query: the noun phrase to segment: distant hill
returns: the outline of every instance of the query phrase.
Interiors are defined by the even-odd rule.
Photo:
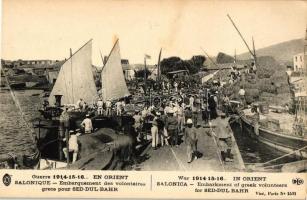
[[[293,55],[303,52],[304,39],[300,38],[302,39],[296,39],[276,44],[266,47],[258,49],[256,49],[256,55],[259,56],[272,56],[276,61],[285,63],[286,62],[291,62],[293,58]],[[247,53],[244,53],[237,56],[240,60],[250,59],[250,55],[247,51]]]

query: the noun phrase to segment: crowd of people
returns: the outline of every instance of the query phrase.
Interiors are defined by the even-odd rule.
[[[211,120],[219,118],[218,109],[223,111],[228,118],[230,110],[230,102],[229,97],[220,90],[221,86],[218,82],[213,82],[213,85],[195,88],[193,91],[187,90],[175,81],[171,84],[162,87],[162,95],[164,92],[164,99],[161,94],[159,103],[150,102],[145,102],[143,108],[139,109],[135,109],[134,114],[131,115],[133,123],[132,126],[133,130],[136,134],[136,141],[140,143],[146,141],[151,140],[151,145],[154,151],[165,146],[178,147],[184,141],[187,147],[187,162],[191,163],[193,159],[197,159],[197,128],[203,125],[208,125]],[[112,117],[114,116],[119,117],[126,115],[125,109],[128,104],[125,99],[115,100],[110,99],[104,100],[100,97],[93,105],[89,106],[81,97],[76,104],[77,109],[85,112],[89,109],[94,110],[97,116]],[[86,134],[90,134],[94,131],[92,120],[88,113],[79,127],[82,129],[73,130],[69,130],[67,123],[69,117],[68,110],[65,108],[60,117],[61,125],[65,131],[62,136],[68,132],[70,136],[68,140],[69,148],[65,147],[63,150],[66,157],[68,152],[73,152],[73,162],[77,161],[74,153],[78,153],[77,137],[74,135]],[[226,161],[227,150],[221,157]],[[219,130],[224,132],[228,130]],[[219,138],[218,134],[214,136]],[[223,139],[222,141],[229,142]]]

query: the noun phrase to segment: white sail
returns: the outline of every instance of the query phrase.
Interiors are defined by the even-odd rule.
[[[113,100],[118,99],[129,96],[130,94],[127,87],[124,77],[123,71],[121,63],[120,49],[118,40],[117,40],[112,50],[111,51],[109,56],[104,67],[103,68],[101,75],[103,96],[104,100]]]
[[[49,100],[50,105],[54,105],[55,101],[54,95],[63,95],[61,100],[62,104],[75,104],[81,97],[86,103],[90,104],[98,98],[97,91],[94,80],[92,69],[92,60],[91,62],[92,54],[92,41],[90,40],[76,52],[63,64],[61,68],[55,84],[50,95]]]

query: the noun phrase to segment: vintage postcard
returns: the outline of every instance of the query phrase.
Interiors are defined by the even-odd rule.
[[[131,0],[2,0],[1,5],[1,67],[0,90],[0,197],[117,198],[252,199],[306,199],[307,140],[307,1],[239,1],[163,0],[153,1]]]

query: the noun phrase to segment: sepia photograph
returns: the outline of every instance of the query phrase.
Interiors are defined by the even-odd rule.
[[[274,173],[307,173],[307,1],[211,1],[189,0],[128,1],[120,0],[75,0],[3,0],[1,20],[0,137],[0,169],[34,170],[105,170],[128,171],[184,171]]]

